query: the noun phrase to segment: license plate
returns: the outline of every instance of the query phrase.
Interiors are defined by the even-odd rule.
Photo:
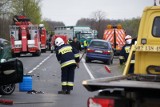
[[[102,51],[96,50],[94,51],[97,53],[102,53]]]
[[[136,47],[135,45],[135,50],[138,51],[143,51],[156,52],[160,52],[160,46],[156,46],[148,45],[137,45]]]

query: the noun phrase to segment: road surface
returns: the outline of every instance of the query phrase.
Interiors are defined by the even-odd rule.
[[[12,107],[87,107],[87,100],[88,98],[97,94],[97,92],[88,92],[82,85],[82,81],[84,80],[96,78],[112,76],[116,75],[120,75],[122,73],[121,70],[122,68],[119,66],[117,57],[114,59],[113,64],[109,66],[111,70],[111,73],[109,73],[104,69],[105,64],[101,62],[95,61],[91,63],[85,63],[84,59],[81,61],[79,70],[78,67],[75,72],[75,84],[73,92],[71,92],[71,95],[60,95],[56,93],[61,89],[61,80],[60,82],[61,75],[61,71],[60,66],[58,62],[54,53],[46,52],[48,53],[42,53],[40,57],[33,57],[29,55],[27,56],[23,56],[19,58],[23,63],[24,65],[24,74],[29,74],[34,76],[32,76],[33,82],[33,90],[40,91],[44,92],[44,94],[28,94],[25,92],[20,92],[19,89],[18,84],[16,85],[16,89],[14,93],[12,95],[6,96],[2,96],[1,99],[6,99],[13,100],[15,104],[12,105]],[[0,107],[7,107],[7,105],[1,105],[0,103]]]

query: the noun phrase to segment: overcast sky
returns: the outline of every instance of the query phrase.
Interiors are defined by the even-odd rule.
[[[65,25],[75,25],[78,19],[83,18],[90,18],[92,17],[92,13],[98,10],[102,11],[106,13],[106,18],[111,19],[126,19],[136,17],[140,17],[145,6],[152,6],[154,0],[42,0],[42,4],[41,2],[42,8],[42,14],[43,18],[47,18],[54,21],[60,21],[64,22]]]

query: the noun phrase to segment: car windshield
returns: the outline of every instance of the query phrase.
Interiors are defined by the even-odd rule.
[[[85,34],[81,34],[80,38],[86,39],[90,39],[94,38],[94,35],[90,34],[92,33],[87,33]]]
[[[0,60],[3,59],[8,59],[12,58],[11,51],[11,47],[9,42],[3,39],[0,39]]]
[[[90,45],[90,47],[103,48],[108,49],[108,45],[107,42],[97,41],[92,41]]]

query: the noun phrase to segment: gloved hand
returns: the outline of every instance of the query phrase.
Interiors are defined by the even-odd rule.
[[[77,68],[79,68],[79,63],[76,63]]]

